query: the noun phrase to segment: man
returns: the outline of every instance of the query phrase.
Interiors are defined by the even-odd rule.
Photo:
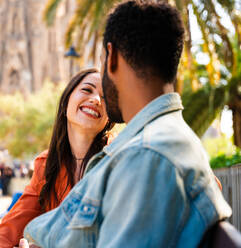
[[[127,122],[127,126],[111,144],[93,158],[88,165],[87,174],[73,189],[59,208],[37,218],[29,224],[25,230],[25,237],[42,247],[82,247],[121,248],[130,247],[134,248],[151,247],[197,247],[206,230],[217,221],[231,215],[231,209],[225,201],[216,182],[202,147],[200,141],[184,121],[181,112],[183,108],[178,94],[174,92],[174,83],[178,65],[182,50],[184,31],[181,19],[176,9],[167,4],[148,1],[128,1],[118,5],[108,17],[104,38],[102,59],[103,88],[107,111],[110,119],[115,122]]]

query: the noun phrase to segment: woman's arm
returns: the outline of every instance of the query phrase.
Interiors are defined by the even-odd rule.
[[[24,228],[27,224],[31,220],[41,214],[41,207],[38,201],[40,192],[42,187],[44,183],[44,170],[47,154],[46,152],[41,154],[34,160],[34,172],[31,180],[29,185],[25,187],[23,194],[14,206],[9,212],[2,220],[2,222],[0,225],[0,248],[11,248],[18,245],[19,241],[22,237]]]

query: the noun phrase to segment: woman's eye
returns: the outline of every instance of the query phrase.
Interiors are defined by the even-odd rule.
[[[92,93],[92,90],[88,88],[82,88],[82,91],[89,92],[87,93]]]

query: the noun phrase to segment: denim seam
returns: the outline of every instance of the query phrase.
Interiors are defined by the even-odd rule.
[[[208,226],[208,221],[207,216],[203,215],[203,213],[200,208],[197,204],[195,200],[193,200],[193,204],[200,215],[202,219],[206,226]],[[206,198],[206,201],[204,202],[208,202],[209,200],[209,204],[205,204],[206,207],[209,206],[209,209],[213,212],[211,213],[215,213],[216,217],[218,218],[218,214],[216,210],[213,206],[212,202],[207,195],[208,194],[205,194]],[[214,215],[214,214],[212,215],[213,217]],[[203,192],[204,194],[204,189]]]
[[[99,208],[101,204],[100,205],[101,201],[98,200],[94,200],[97,202],[98,201],[98,205],[97,205],[90,203],[84,202],[83,199],[87,199],[91,200],[88,198],[82,198],[79,203],[78,205],[80,206],[82,204],[87,204],[92,205],[97,208]],[[70,223],[72,218],[70,220],[69,216],[66,211],[62,205],[60,205],[60,208],[61,210],[64,214],[65,218],[68,223]],[[76,211],[77,212],[78,210],[78,206]]]
[[[174,158],[173,157],[171,161],[169,158],[170,157],[168,157],[162,153],[158,150],[157,150],[152,146],[149,144],[151,143],[149,139],[150,136],[148,131],[149,131],[147,127],[145,127],[143,131],[143,147],[146,148],[147,148],[154,151],[159,154],[163,157],[167,159],[179,172],[180,175],[184,176],[184,174],[182,170],[174,164],[176,164],[179,162],[174,160],[176,159]]]
[[[168,158],[159,151],[155,149],[152,147],[148,147],[148,144],[144,143],[143,145],[138,144],[133,146],[122,149],[113,156],[111,161],[107,162],[110,164],[111,169],[113,169],[115,168],[118,161],[119,161],[119,157],[121,157],[126,153],[127,149],[128,151],[133,150],[139,150],[140,153],[140,150],[148,150],[153,152],[157,154],[162,157],[162,158],[166,160],[177,170],[179,174],[183,177],[184,175],[180,169]]]
[[[80,229],[89,228],[93,226],[98,216],[100,209],[98,208],[96,208],[94,213],[93,216],[93,217],[90,221],[90,225],[86,225],[86,224],[81,227],[78,225],[76,226],[74,222],[73,224],[73,221],[74,215],[72,219],[69,223],[68,222],[69,228],[74,229]],[[81,222],[81,219],[79,218],[78,217],[78,222],[82,223]]]
[[[66,221],[70,222],[69,217],[62,206],[60,204],[61,213],[62,211],[65,217]]]
[[[94,199],[89,197],[83,197],[81,200],[82,203],[91,204],[95,206],[95,207],[99,207],[101,204],[101,200]],[[85,201],[86,200],[88,201]]]
[[[146,143],[143,144],[143,148],[145,148],[151,150],[156,153],[160,155],[158,156],[160,156],[165,159],[171,164],[172,164],[172,165],[178,172],[183,178],[184,176],[184,174],[180,168],[175,165],[175,161],[172,161],[162,153],[151,146],[150,146]]]
[[[122,138],[120,143],[122,143],[119,145],[115,144],[114,148],[113,146],[113,149],[111,145],[105,149],[104,148],[104,152],[108,155],[111,156],[119,149],[124,145],[123,140],[128,142],[131,139],[142,129],[152,121],[157,118],[160,117],[164,116],[173,112],[175,112],[183,110],[183,108],[181,108],[179,103],[173,103],[171,107],[164,109],[166,110],[160,110],[157,112],[155,111],[141,126],[137,127],[136,127],[134,132],[128,133],[129,139],[121,137]],[[166,107],[170,106],[167,104],[168,105],[163,105],[163,108]],[[125,127],[128,128],[128,127],[129,126]],[[125,132],[125,130],[122,131]],[[128,131],[127,129],[126,133]],[[136,121],[137,123],[137,120]],[[117,138],[118,140],[118,137]]]
[[[78,187],[77,189],[72,191],[72,192],[69,193],[68,198],[64,199],[66,200],[70,198],[72,193],[73,194],[77,195],[77,197],[82,197],[80,198],[81,200],[79,201],[87,203],[85,200],[86,198],[86,200],[92,202],[90,203],[96,206],[99,206],[101,202],[102,201],[98,199],[94,199],[89,197],[85,197],[83,193],[80,193],[77,191]]]

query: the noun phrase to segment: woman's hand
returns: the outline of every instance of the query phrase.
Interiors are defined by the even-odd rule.
[[[21,239],[19,243],[19,248],[41,248],[33,244],[29,244],[27,240],[25,239]]]

